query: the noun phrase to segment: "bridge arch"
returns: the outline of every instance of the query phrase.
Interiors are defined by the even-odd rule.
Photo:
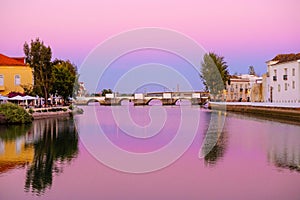
[[[89,103],[93,103],[98,102],[100,105],[100,101],[96,99],[89,99],[87,102],[87,106]]]
[[[120,105],[122,105],[122,102],[124,102],[128,101],[130,105],[130,102],[132,102],[132,100],[128,98],[124,98],[126,97],[119,99],[117,103]]]
[[[163,103],[162,99],[154,97],[149,99],[148,99],[146,103],[146,105],[150,105],[148,104],[152,101],[158,101],[162,104],[160,105],[163,105]]]
[[[192,105],[192,100],[189,98],[181,97],[183,98],[179,98],[175,100],[174,104],[177,105],[179,104],[177,103],[181,103],[182,99],[183,100],[190,103],[188,104],[191,105]]]

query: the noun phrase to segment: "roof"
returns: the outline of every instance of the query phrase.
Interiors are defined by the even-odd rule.
[[[295,61],[300,60],[300,53],[295,54],[293,53],[289,54],[279,54],[272,59],[273,60],[267,61],[273,64],[277,64],[287,62]]]
[[[23,62],[22,62],[20,57],[16,58],[12,58],[4,55],[2,54],[0,54],[0,66],[26,66],[25,62],[24,64],[24,59],[23,57]]]

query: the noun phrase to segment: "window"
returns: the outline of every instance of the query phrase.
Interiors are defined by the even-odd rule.
[[[284,68],[284,75],[287,75],[287,68]]]
[[[0,75],[0,86],[4,86],[4,76],[2,75]]]
[[[295,81],[292,81],[292,88],[295,89]]]
[[[274,76],[277,76],[277,71],[278,70],[274,69]]]
[[[292,76],[295,76],[295,68],[293,68],[292,71]]]
[[[281,88],[279,83],[278,86],[278,92],[280,92]]]
[[[21,80],[20,79],[20,75],[15,75],[15,85],[20,85]]]
[[[285,90],[287,90],[288,85],[289,84],[285,83]]]

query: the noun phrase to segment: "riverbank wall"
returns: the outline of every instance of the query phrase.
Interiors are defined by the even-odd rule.
[[[272,118],[276,119],[280,119],[300,122],[300,105],[284,105],[272,104],[250,103],[226,103],[210,102],[208,108],[214,110],[220,110],[232,112],[241,113],[260,116]]]
[[[52,118],[63,117],[67,117],[72,116],[72,111],[61,111],[57,112],[50,112],[36,113],[38,112],[32,113],[33,120],[45,119]]]

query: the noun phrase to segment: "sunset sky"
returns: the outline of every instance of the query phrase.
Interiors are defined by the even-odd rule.
[[[1,23],[0,40],[0,53],[10,56],[23,56],[23,46],[24,42],[38,37],[53,49],[53,58],[69,59],[79,67],[87,55],[100,43],[112,36],[128,30],[144,27],[160,27],[175,30],[192,38],[207,51],[212,51],[224,56],[229,66],[230,73],[247,73],[249,65],[253,65],[260,75],[266,71],[265,61],[273,58],[278,53],[293,53],[300,52],[300,14],[299,10],[300,4],[299,0],[235,0],[207,0],[201,1],[197,0],[191,1],[162,0],[143,1],[137,0],[117,1],[109,0],[61,1],[57,0],[47,1],[37,1],[29,0],[25,1],[7,0],[2,0],[0,4],[0,19]]]

